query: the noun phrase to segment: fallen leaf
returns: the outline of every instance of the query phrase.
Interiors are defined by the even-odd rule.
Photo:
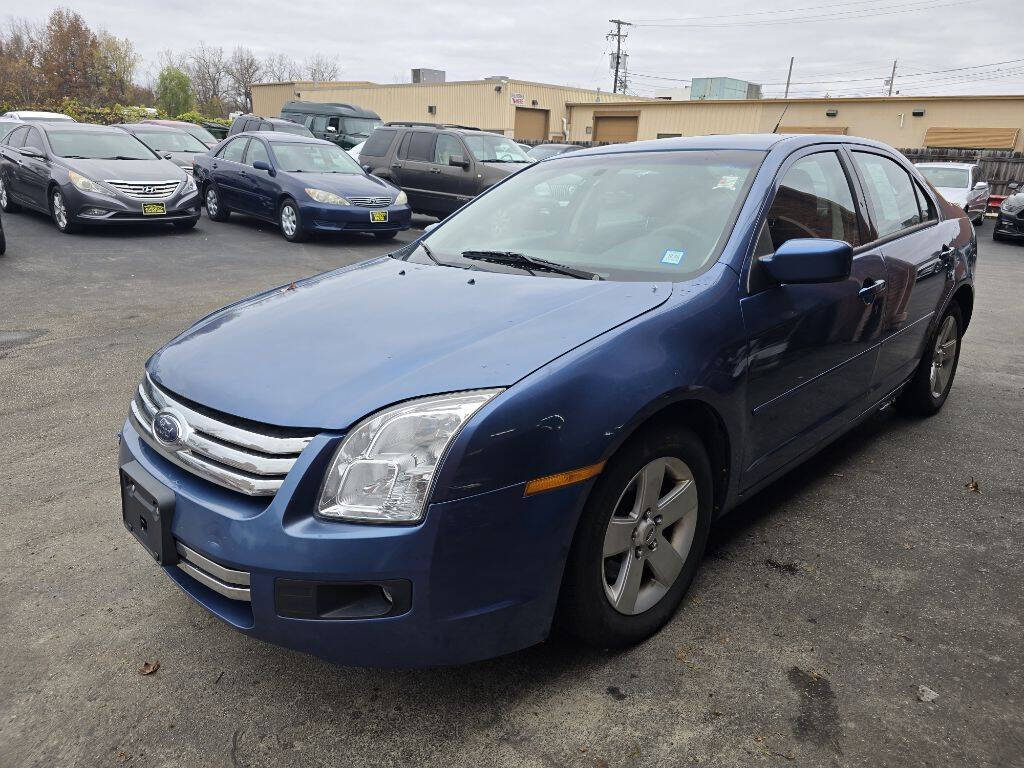
[[[298,288],[297,287],[295,282],[292,282],[283,290],[288,291],[294,291]]]
[[[585,753],[588,751],[588,747],[584,746],[580,746],[579,748],[579,752],[581,753]]]
[[[927,703],[934,701],[939,698],[939,694],[935,691],[924,685],[919,685],[917,691],[917,697],[919,701]]]
[[[980,487],[977,481],[972,476],[968,482],[964,486],[968,491],[976,493],[981,494]]]
[[[146,676],[151,675],[159,669],[160,665],[159,659],[155,661],[144,663],[142,667],[138,670],[138,674]]]

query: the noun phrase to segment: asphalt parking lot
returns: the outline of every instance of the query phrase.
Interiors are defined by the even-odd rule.
[[[40,215],[3,215],[9,250],[0,262],[0,766],[591,766],[1024,766],[1024,372],[1024,246],[992,243],[990,222],[981,229],[977,303],[950,400],[935,419],[913,422],[886,411],[739,509],[716,530],[703,568],[676,618],[650,642],[618,654],[601,653],[559,639],[508,657],[460,668],[406,671],[343,668],[246,638],[211,617],[170,582],[122,528],[116,476],[116,437],[146,357],[165,341],[212,309],[258,290],[386,252],[396,246],[353,235],[290,246],[270,226],[235,217],[224,225],[203,218],[194,232],[107,231],[65,237]],[[932,702],[918,699],[922,684],[939,695]],[[139,668],[158,659],[159,671],[144,677]]]

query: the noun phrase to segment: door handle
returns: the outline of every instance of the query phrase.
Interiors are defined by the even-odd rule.
[[[955,260],[956,249],[951,245],[946,245],[939,253],[939,259],[945,266],[952,266]]]
[[[859,295],[866,304],[870,304],[874,300],[875,294],[881,291],[886,285],[886,281],[881,279],[873,281],[866,279],[862,287],[859,291]]]
[[[399,163],[393,163],[389,166],[393,169],[399,169],[401,168],[401,164]]]
[[[212,168],[215,169],[219,166],[218,165],[217,163],[212,163]]]

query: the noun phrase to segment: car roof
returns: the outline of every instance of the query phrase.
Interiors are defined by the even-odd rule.
[[[975,163],[936,161],[930,161],[928,162],[921,162],[915,163],[915,166],[920,167],[938,167],[962,169],[969,169],[975,166]]]
[[[149,131],[176,133],[184,132],[183,130],[175,126],[161,124],[145,123],[124,123],[116,124],[114,127],[133,130],[142,129]]]
[[[828,134],[787,134],[766,133],[762,134],[738,134],[698,136],[656,139],[620,144],[611,144],[587,148],[570,154],[575,158],[584,155],[611,153],[659,151],[673,150],[750,150],[767,152],[778,146],[784,146],[790,150],[823,143],[861,145],[891,151],[895,151],[883,143],[860,137]],[[554,161],[560,155],[549,158]]]
[[[70,131],[86,133],[103,133],[118,132],[116,126],[74,122],[47,123],[43,122],[35,125],[45,131],[53,130],[66,131]]]
[[[281,110],[283,112],[288,111],[312,114],[323,114],[356,117],[363,117],[379,119],[379,115],[373,111],[350,104],[344,103],[324,103],[296,100],[292,100],[285,103]]]
[[[238,136],[247,136],[258,137],[266,141],[273,143],[294,143],[299,142],[315,144],[325,144],[335,146],[333,142],[319,139],[315,137],[279,131],[247,131],[240,132],[229,138],[234,138]]]

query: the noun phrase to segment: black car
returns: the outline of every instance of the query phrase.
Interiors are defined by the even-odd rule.
[[[193,161],[196,155],[207,152],[207,146],[192,134],[176,128],[146,123],[134,123],[132,124],[119,124],[114,126],[131,134],[141,141],[152,150],[164,158],[173,162],[190,175],[193,171]]]
[[[2,217],[0,217],[0,255],[5,254],[6,250],[6,241],[2,223]]]
[[[0,206],[6,213],[24,207],[49,214],[60,231],[70,233],[83,224],[146,223],[171,223],[180,229],[193,228],[200,215],[200,199],[193,179],[172,162],[160,157],[132,135],[114,127],[65,122],[25,124],[13,130],[0,145]]]
[[[407,193],[410,206],[416,212],[443,218],[508,176],[533,162],[512,138],[468,127],[419,123],[393,122],[376,129],[363,146],[359,158],[360,164],[372,174],[391,181]]]
[[[276,118],[268,118],[252,114],[245,114],[237,117],[233,120],[227,135],[231,136],[243,132],[272,131],[278,131],[308,137],[313,137],[312,133],[305,127],[292,121]]]
[[[305,126],[317,138],[334,142],[343,148],[349,149],[366,140],[377,126],[381,125],[382,121],[377,113],[353,105],[341,103],[323,103],[304,101],[289,101],[282,108],[280,117]]]
[[[993,232],[993,239],[997,241],[1012,238],[1024,238],[1024,192],[1017,183],[1009,183],[1009,193],[999,206]]]
[[[556,143],[548,143],[534,146],[527,153],[529,157],[537,161],[558,155],[579,150],[585,148],[579,145]]]

